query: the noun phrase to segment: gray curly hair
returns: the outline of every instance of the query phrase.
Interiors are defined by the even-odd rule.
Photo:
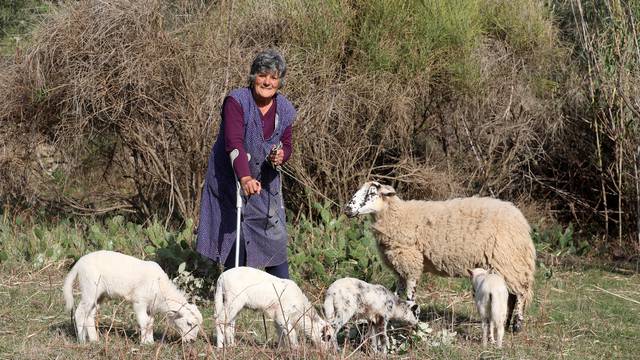
[[[279,75],[280,81],[279,89],[283,87],[285,83],[286,67],[286,63],[283,56],[276,49],[268,49],[258,53],[252,63],[248,80],[248,85],[252,88],[255,83],[256,75],[263,73],[270,73],[274,72]]]

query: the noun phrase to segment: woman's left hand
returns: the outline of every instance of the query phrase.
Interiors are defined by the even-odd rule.
[[[278,149],[275,153],[275,154],[269,156],[269,161],[275,166],[277,166],[282,165],[282,164],[284,160],[284,150],[282,149]]]

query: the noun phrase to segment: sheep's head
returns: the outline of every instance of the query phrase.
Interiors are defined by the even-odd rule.
[[[345,206],[344,211],[348,217],[353,217],[359,215],[378,212],[384,210],[386,206],[385,197],[391,196],[395,196],[395,191],[391,186],[383,185],[374,181],[364,183],[361,187],[352,197],[348,204]]]
[[[203,317],[195,305],[187,303],[188,304],[183,304],[175,310],[169,311],[167,315],[170,321],[175,325],[181,336],[183,342],[187,342],[195,340],[200,330],[200,327],[203,321]]]

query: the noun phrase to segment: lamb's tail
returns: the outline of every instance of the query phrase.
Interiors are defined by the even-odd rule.
[[[77,276],[78,272],[78,262],[72,268],[66,277],[64,282],[63,289],[63,293],[65,301],[65,306],[67,311],[71,311],[73,309],[74,305],[73,288],[73,284]]]
[[[333,296],[326,296],[325,300],[323,305],[324,315],[327,321],[333,326],[333,322],[335,315],[335,310],[334,305]]]
[[[217,281],[216,285],[216,289],[214,297],[214,305],[215,311],[214,318],[217,319],[221,316],[224,310],[224,279],[222,275],[220,275]]]

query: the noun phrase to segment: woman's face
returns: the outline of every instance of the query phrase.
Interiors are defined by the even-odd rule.
[[[257,96],[264,99],[269,99],[273,97],[276,93],[278,89],[280,84],[280,80],[278,74],[274,72],[268,72],[266,73],[260,73],[256,75],[254,86],[254,89]]]

